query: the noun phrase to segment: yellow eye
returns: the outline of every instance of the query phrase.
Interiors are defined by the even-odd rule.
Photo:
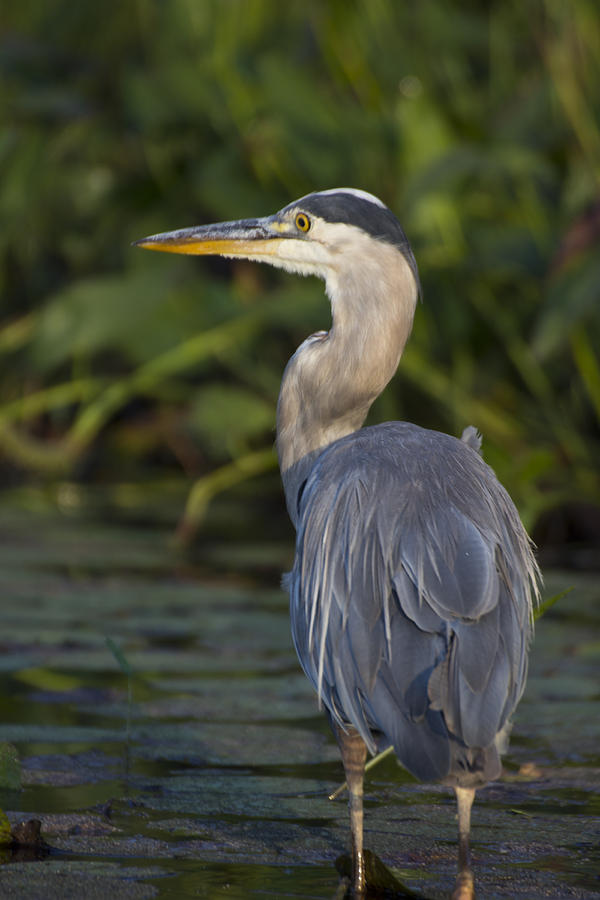
[[[311,224],[310,220],[306,214],[302,213],[297,213],[295,220],[295,224],[298,230],[302,232],[307,232],[310,228]]]

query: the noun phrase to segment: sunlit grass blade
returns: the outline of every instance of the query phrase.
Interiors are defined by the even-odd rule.
[[[126,728],[126,736],[127,760],[129,752],[131,724],[132,700],[132,690],[133,670],[129,662],[121,649],[110,636],[106,636],[105,640],[108,647],[118,664],[127,681],[127,705]]]
[[[383,760],[394,752],[394,747],[391,745],[385,749],[385,750],[368,760],[365,766],[365,774],[369,771]],[[348,787],[347,782],[343,782],[335,791],[328,795],[328,800],[336,800]]]
[[[583,328],[578,328],[571,335],[570,339],[574,360],[591,402],[600,422],[600,364],[587,334]]]
[[[538,605],[534,611],[534,620],[537,621],[542,617],[558,602],[575,589],[573,587],[569,587],[547,599]]]

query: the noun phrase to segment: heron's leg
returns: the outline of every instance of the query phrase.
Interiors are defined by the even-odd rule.
[[[337,726],[333,725],[334,731],[341,753],[349,794],[349,805],[352,842],[353,872],[352,883],[353,893],[356,898],[364,897],[366,889],[366,883],[365,862],[363,844],[363,786],[364,770],[367,753],[366,745],[356,730],[350,727],[347,732]]]
[[[454,789],[456,795],[458,812],[459,845],[458,850],[458,872],[455,889],[452,895],[452,900],[474,900],[475,894],[473,873],[470,867],[470,851],[469,842],[471,809],[475,795],[475,788],[463,788],[458,786]]]

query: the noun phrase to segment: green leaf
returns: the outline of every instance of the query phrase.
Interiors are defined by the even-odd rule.
[[[215,456],[235,456],[250,439],[274,429],[275,412],[273,403],[242,387],[231,385],[213,384],[199,390],[194,400],[188,420],[192,429]]]
[[[145,318],[158,306],[168,301],[167,279],[168,267],[159,272],[151,265],[146,269],[140,269],[129,274],[100,276],[73,283],[51,298],[39,314],[28,354],[29,358],[38,370],[46,372],[73,357],[86,357],[115,346],[126,348],[128,337],[134,337]]]

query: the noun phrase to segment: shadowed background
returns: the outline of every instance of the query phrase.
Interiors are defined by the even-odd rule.
[[[22,1],[4,12],[0,51],[3,126],[0,138],[0,243],[2,292],[0,434],[5,501],[58,504],[63,509],[179,519],[179,537],[191,539],[211,497],[246,481],[238,517],[253,495],[281,522],[283,511],[273,453],[274,411],[281,372],[293,348],[311,331],[328,325],[329,313],[321,286],[242,263],[155,257],[130,248],[130,241],[156,231],[222,219],[266,214],[310,190],[351,184],[376,193],[397,213],[413,245],[423,284],[423,300],[399,373],[368,419],[403,418],[456,434],[471,422],[483,432],[485,452],[550,561],[590,566],[600,530],[599,430],[600,398],[600,196],[600,25],[592,2],[461,3],[315,2],[281,5],[272,0],[104,4]]]
[[[286,597],[277,585],[294,552],[273,448],[276,399],[285,362],[299,342],[331,321],[322,285],[251,264],[139,252],[129,242],[153,233],[212,221],[268,214],[311,190],[350,185],[376,193],[396,212],[410,239],[420,268],[424,296],[398,374],[372,409],[369,422],[399,418],[458,435],[470,423],[482,431],[484,455],[506,485],[540,548],[547,597],[574,586],[537,624],[529,683],[515,722],[503,785],[486,787],[473,824],[478,875],[487,897],[596,896],[598,881],[598,589],[596,575],[552,571],[552,566],[594,568],[600,559],[600,27],[595,0],[420,1],[138,0],[130,3],[17,0],[2,10],[0,40],[0,804],[12,823],[39,817],[46,842],[63,853],[32,866],[0,847],[0,890],[27,897],[236,897],[332,897],[338,880],[332,864],[347,839],[346,805],[325,799],[341,777],[336,747],[291,645]],[[367,843],[428,896],[444,896],[454,872],[454,808],[441,787],[422,785],[387,760],[370,775]]]

